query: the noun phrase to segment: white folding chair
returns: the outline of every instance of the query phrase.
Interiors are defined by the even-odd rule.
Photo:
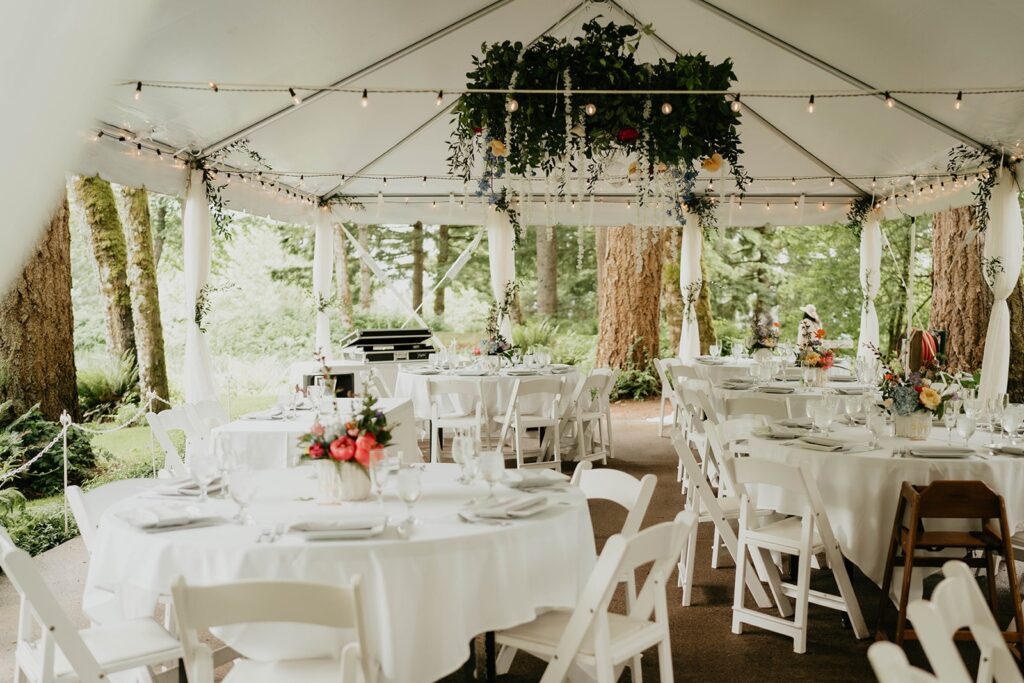
[[[208,439],[213,428],[226,424],[229,420],[229,416],[217,399],[207,399],[201,401],[185,404],[184,407],[192,428],[191,436]]]
[[[788,402],[785,398],[775,398],[756,396],[737,396],[724,398],[724,418],[747,416],[763,416],[775,419],[786,419],[790,417],[790,412]]]
[[[598,368],[591,371],[591,375],[598,375],[606,377],[606,383],[603,391],[598,398],[599,408],[604,417],[604,436],[606,439],[605,449],[607,450],[609,458],[615,458],[615,449],[613,443],[613,427],[611,415],[611,396],[621,371],[614,369],[602,368]]]
[[[971,679],[955,643],[959,632],[965,629],[970,632],[980,651],[977,680],[980,683],[1020,683],[1024,680],[1008,648],[1001,631],[970,569],[962,562],[953,560],[943,564],[944,578],[934,590],[929,600],[916,600],[908,606],[908,613],[932,668],[943,683],[969,683]]]
[[[359,385],[363,393],[373,395],[379,398],[390,398],[392,393],[379,373],[375,368],[358,371]]]
[[[329,628],[355,630],[356,641],[345,644],[339,659],[329,658],[291,659],[276,661],[237,659],[228,675],[223,679],[224,683],[275,683],[279,681],[373,683],[377,678],[379,668],[365,651],[365,632],[359,577],[355,575],[347,585],[278,581],[243,581],[218,585],[190,586],[180,576],[171,587],[188,679],[192,683],[212,683],[214,679],[214,656],[210,647],[199,640],[199,631],[220,626],[257,623],[304,624]]]
[[[91,683],[104,683],[113,673],[163,664],[173,665],[182,655],[182,648],[176,639],[152,618],[134,619],[80,630],[75,627],[42,577],[28,554],[14,546],[5,530],[0,526],[0,566],[20,596],[15,654],[14,682],[69,683],[80,681]]]
[[[806,653],[809,602],[848,613],[855,636],[859,639],[867,637],[868,631],[846,569],[839,544],[835,537],[817,487],[801,467],[753,457],[733,459],[726,464],[741,496],[732,631],[741,635],[745,623],[792,637],[794,653]],[[756,484],[779,487],[802,500],[802,514],[760,525],[749,494],[749,487]],[[780,596],[782,618],[745,607],[745,580],[748,554],[760,553],[774,595]],[[839,595],[810,590],[811,557],[824,552],[839,590]],[[796,586],[781,582],[777,569],[768,555],[769,550],[798,557],[798,578]],[[791,609],[786,597],[795,599],[795,613],[792,621],[786,619]]]
[[[681,414],[680,425],[687,443],[692,444],[696,450],[704,467],[707,466],[707,450],[708,446],[702,423],[706,419],[717,423],[718,417],[705,393],[695,384],[688,381],[683,383],[677,382],[676,387],[681,407]],[[681,481],[681,491],[685,494],[688,490],[687,475],[680,461],[677,465],[677,481]]]
[[[625,664],[650,647],[657,646],[661,683],[673,683],[673,672],[665,585],[675,560],[694,524],[694,514],[681,511],[673,521],[652,526],[631,537],[619,534],[609,538],[585,586],[575,609],[552,609],[530,622],[496,634],[497,644],[524,651],[548,662],[540,683],[561,683],[573,667],[580,667],[600,683],[612,683],[617,680]],[[625,614],[609,613],[609,604],[621,576],[653,562],[634,607]]]
[[[678,575],[678,584],[682,590],[681,605],[687,606],[691,605],[696,555],[697,530],[700,522],[711,522],[733,560],[737,557],[737,535],[728,521],[739,518],[739,501],[738,497],[717,498],[710,482],[679,431],[673,437],[673,444],[689,477],[690,485],[686,498],[685,509],[697,515],[697,525],[681,552]],[[771,602],[756,574],[749,572],[745,575],[746,586],[759,608],[771,607]]]
[[[478,439],[484,439],[483,402],[482,384],[478,378],[440,378],[430,377],[427,383],[428,400],[430,405],[430,452],[431,462],[439,462],[443,445],[441,436],[444,429],[473,429]]]
[[[146,416],[154,437],[164,452],[165,456],[164,466],[158,475],[163,478],[180,478],[188,476],[186,462],[180,454],[170,437],[171,432],[180,431],[184,436],[186,440],[196,439],[196,430],[186,411],[183,406],[176,406],[164,410],[159,413],[149,411]]]
[[[880,683],[939,683],[940,679],[925,671],[912,666],[908,661],[905,652],[898,646],[890,642],[877,642],[868,647],[868,658],[874,672]]]
[[[86,491],[75,485],[67,487],[66,492],[67,499],[87,551],[91,554],[96,545],[99,520],[107,508],[124,499],[152,488],[159,482],[155,480],[138,478],[112,481]]]
[[[544,467],[559,470],[561,466],[560,439],[561,399],[565,377],[546,377],[542,378],[516,379],[505,416],[494,416],[494,421],[500,424],[498,448],[503,450],[510,429],[512,433],[517,467]],[[548,431],[540,440],[539,453],[535,462],[526,463],[524,457],[523,439],[528,428]],[[522,410],[522,400],[529,397],[542,401],[536,412],[529,413]],[[549,444],[553,451],[553,460],[544,460]]]
[[[594,370],[582,381],[578,383],[569,402],[565,406],[562,418],[563,427],[562,433],[567,439],[567,445],[576,449],[575,459],[578,462],[600,459],[605,465],[610,454],[610,438],[609,433],[610,413],[607,409],[608,401],[614,382],[613,375],[607,371]]]
[[[661,383],[658,436],[663,436],[664,430],[665,407],[667,402],[672,411],[671,428],[675,429],[678,425],[680,407],[677,393],[673,382],[674,370],[682,362],[677,358],[669,358],[661,359],[657,358],[652,361]]]

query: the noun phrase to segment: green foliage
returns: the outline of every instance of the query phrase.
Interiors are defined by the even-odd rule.
[[[48,504],[20,513],[9,519],[7,529],[16,546],[34,556],[74,538],[79,534],[74,518],[68,513],[68,531],[64,527],[64,513],[62,504]]]
[[[83,417],[87,422],[118,414],[122,407],[136,403],[139,399],[138,382],[138,372],[134,362],[128,353],[117,359],[111,359],[105,356],[93,357],[87,362],[78,364],[76,379],[79,397],[79,403]]]
[[[60,433],[60,425],[46,419],[36,406],[19,416],[14,409],[12,403],[8,401],[0,404],[0,467],[17,467],[36,455]],[[58,441],[49,451],[31,466],[29,470],[14,478],[13,483],[28,499],[57,494],[63,490],[63,455],[62,444]],[[68,480],[70,484],[81,484],[92,471],[95,465],[96,455],[87,436],[77,430],[70,430],[67,436],[69,465]]]
[[[532,321],[525,325],[516,326],[513,331],[513,344],[524,353],[532,353],[536,350],[551,347],[559,332],[558,326],[549,319],[545,318]]]
[[[625,356],[629,360],[627,365],[621,369],[610,397],[612,401],[625,399],[640,400],[656,395],[660,392],[661,383],[653,364],[653,360],[649,358],[637,358],[636,350],[643,338],[636,338]]]
[[[596,349],[596,335],[583,335],[573,332],[564,332],[556,336],[551,350],[553,362],[574,365],[579,367],[581,372],[593,366]]]
[[[26,498],[21,492],[13,488],[0,489],[0,525],[5,527],[10,526],[11,520],[24,512],[26,504]]]

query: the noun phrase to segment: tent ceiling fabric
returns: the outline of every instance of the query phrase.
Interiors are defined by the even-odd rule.
[[[399,87],[460,89],[482,42],[532,40],[580,4],[575,0],[454,0],[441,3],[314,0],[300,4],[235,2],[164,2],[142,33],[124,80],[313,85],[329,85],[423,40],[427,44],[346,83],[346,87]],[[671,56],[671,50],[707,53],[712,60],[734,59],[738,91],[785,90],[801,92],[851,90],[852,84],[707,8],[710,3],[874,87],[963,89],[1017,85],[1015,66],[1024,60],[1024,45],[1016,36],[1024,11],[1014,0],[997,0],[981,6],[949,0],[893,3],[886,0],[752,3],[739,0],[620,0],[622,9],[653,26],[661,41],[645,37],[640,48],[644,60]],[[308,174],[283,181],[310,196],[326,194],[341,183],[341,177],[309,177],[316,172],[354,173],[364,168],[373,178],[350,178],[339,191],[362,201],[363,210],[335,209],[337,216],[359,222],[404,223],[413,221],[483,223],[484,212],[470,182],[468,206],[462,207],[464,183],[446,179],[450,119],[428,94],[374,94],[364,109],[355,93],[325,93],[247,134],[251,144],[276,170]],[[752,177],[777,177],[752,183],[741,210],[727,196],[735,190],[725,174],[715,174],[715,193],[721,193],[720,225],[811,224],[844,219],[854,191],[840,180],[830,184],[828,166],[871,194],[871,176],[944,172],[948,151],[961,141],[909,113],[872,98],[817,99],[815,114],[807,114],[803,99],[744,99],[770,126],[746,112],[741,118],[742,160]],[[291,105],[287,95],[279,92],[234,93],[146,87],[137,101],[132,86],[110,84],[99,121],[159,142],[168,150],[204,150]],[[996,146],[1016,147],[1024,136],[1024,94],[968,95],[958,112],[948,96],[904,95],[899,99],[972,139]],[[142,184],[159,192],[182,193],[186,170],[110,139],[89,143],[79,172],[98,172],[117,183]],[[594,207],[544,206],[536,201],[528,212],[529,222],[613,225],[636,221],[636,207],[626,208],[631,189],[599,182]],[[310,205],[233,181],[224,192],[230,207],[283,220],[311,220]],[[599,14],[623,24],[628,19],[612,1],[583,5],[551,34],[573,36],[585,20]],[[909,214],[970,202],[968,189],[949,190],[900,205]],[[475,13],[481,16],[443,35],[432,35]],[[422,125],[423,130],[391,150],[398,142]],[[536,181],[533,192],[543,195],[543,183]],[[241,154],[228,159],[242,165]]]

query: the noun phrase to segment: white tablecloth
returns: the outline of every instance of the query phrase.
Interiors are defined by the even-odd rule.
[[[695,368],[699,378],[710,381],[714,386],[727,379],[744,378],[750,378],[750,368],[754,365],[754,361],[748,358],[735,359],[727,358],[709,362],[703,362],[699,360],[683,360],[684,365]]]
[[[385,536],[359,541],[311,542],[287,533],[274,543],[255,543],[262,529],[310,513],[362,515],[381,511],[376,501],[330,506],[296,500],[301,496],[315,496],[316,484],[311,466],[260,473],[260,488],[251,510],[256,522],[254,526],[227,525],[150,534],[136,530],[115,516],[129,507],[158,502],[141,498],[129,499],[110,509],[102,519],[86,585],[86,611],[97,608],[102,594],[96,587],[114,587],[126,617],[151,613],[158,593],[166,593],[177,575],[192,583],[205,584],[245,579],[276,579],[339,583],[361,574],[369,653],[382,665],[384,680],[405,683],[434,681],[456,670],[468,656],[468,642],[478,634],[527,622],[546,607],[573,606],[596,561],[589,511],[582,493],[575,489],[548,494],[554,505],[534,517],[503,526],[464,523],[455,514],[464,503],[487,492],[484,483],[465,486],[455,483],[455,465],[429,465],[424,475],[424,493],[415,510],[421,522],[410,540],[400,540],[390,528]],[[241,653],[250,657],[315,656],[340,650],[339,634],[314,627],[250,625],[221,632],[221,637]],[[384,511],[396,519],[405,517],[405,506],[396,498],[393,479],[386,490]],[[227,514],[235,511],[232,503],[212,499],[206,508]]]
[[[580,378],[579,372],[574,368],[565,373],[518,377],[503,374],[480,376],[460,376],[448,372],[438,375],[418,374],[402,368],[398,374],[395,391],[395,396],[412,399],[415,415],[420,419],[428,419],[431,414],[428,396],[428,383],[431,377],[436,377],[481,384],[483,393],[485,418],[503,416],[507,410],[515,382],[519,378],[525,383],[541,377],[565,377],[565,382],[560,404],[563,409],[569,404]],[[521,404],[524,412],[540,412],[542,396],[523,397]],[[466,410],[466,406],[443,405],[442,409],[454,412]]]
[[[740,390],[734,390],[726,389],[720,386],[712,386],[711,390],[713,406],[721,413],[724,409],[724,402],[726,398],[742,397],[765,397],[779,400],[784,402],[788,400],[793,417],[804,417],[809,403],[821,400],[823,389],[808,387],[800,387],[798,382],[787,382],[786,385],[794,387],[794,392],[789,394],[782,394],[760,391],[756,388]],[[825,388],[837,392],[848,390],[866,390],[870,388],[865,385],[848,382],[829,382]],[[840,409],[847,398],[859,399],[861,395],[853,396],[847,396],[840,394]]]
[[[243,454],[247,462],[257,469],[277,469],[294,466],[298,461],[302,450],[298,443],[299,438],[309,432],[316,414],[310,410],[296,411],[296,416],[291,419],[267,419],[256,417],[238,419],[212,430],[214,440],[227,439],[235,453]],[[395,425],[392,443],[396,449],[402,450],[404,457],[410,460],[419,460],[421,455],[416,441],[415,420],[410,400],[397,398],[378,399],[377,407],[384,412],[390,425]],[[340,419],[346,419],[361,408],[361,399],[337,399]],[[321,419],[326,423],[330,418],[326,416]]]
[[[1024,458],[977,456],[966,459],[924,459],[912,457],[893,457],[893,446],[905,448],[917,444],[946,445],[945,428],[935,428],[928,442],[912,442],[902,439],[882,438],[882,449],[868,452],[823,452],[803,449],[775,441],[757,438],[750,439],[750,456],[804,465],[818,485],[831,523],[845,555],[876,583],[880,585],[884,569],[886,548],[891,532],[902,481],[923,485],[939,480],[981,480],[1004,497],[1010,526],[1014,530],[1024,525]],[[800,512],[792,498],[775,487],[758,487],[758,504],[787,513]],[[871,437],[865,428],[844,428],[833,430],[835,437],[868,443]],[[973,447],[992,442],[993,436],[988,433],[978,433],[970,440]],[[962,443],[953,432],[954,444]]]

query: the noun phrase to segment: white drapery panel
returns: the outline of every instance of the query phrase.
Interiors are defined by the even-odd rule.
[[[312,279],[313,296],[316,313],[315,346],[326,358],[332,358],[330,324],[328,309],[322,304],[332,296],[332,285],[334,242],[334,235],[330,211],[326,209],[317,211],[315,234]]]
[[[857,350],[858,357],[865,358],[873,357],[875,352],[870,347],[879,348],[879,326],[876,307],[874,301],[880,287],[880,275],[882,248],[882,235],[878,215],[873,211],[864,223],[861,234],[860,247],[860,277],[863,299],[861,308],[859,340]]]
[[[986,335],[979,395],[986,399],[1006,392],[1010,357],[1010,312],[1006,301],[1020,278],[1024,240],[1024,227],[1018,200],[1018,188],[1011,174],[1005,169],[1000,171],[1000,177],[993,189],[988,206],[989,222],[986,230],[982,261],[983,274],[993,293],[994,301]]]
[[[96,2],[24,2],[4,3],[0,34],[0,91],[10,95],[4,111],[5,149],[0,158],[0,185],[3,191],[4,220],[0,228],[0,294],[21,271],[25,259],[38,240],[63,190],[65,172],[76,165],[98,111],[97,106],[106,96],[105,88],[123,71],[121,60],[132,46],[155,3],[150,0],[100,0]]]
[[[516,276],[514,242],[514,231],[507,214],[492,207],[488,207],[486,214],[486,225],[488,237],[488,245],[491,285],[494,298],[500,304],[504,296],[506,286],[515,280]],[[512,326],[510,317],[506,316],[500,322],[500,330],[505,339],[511,342],[512,336]]]
[[[211,216],[202,171],[192,170],[190,176],[183,212],[183,240],[185,287],[185,313],[187,324],[184,359],[184,386],[186,403],[216,398],[211,355],[205,333],[197,322],[197,304],[202,296],[209,296],[205,289],[208,284],[211,266]]]
[[[680,267],[680,286],[683,299],[683,316],[679,347],[679,357],[684,360],[691,360],[700,355],[700,342],[696,311],[696,304],[702,286],[701,269],[700,265],[703,239],[702,230],[695,217],[686,213],[681,242]]]

